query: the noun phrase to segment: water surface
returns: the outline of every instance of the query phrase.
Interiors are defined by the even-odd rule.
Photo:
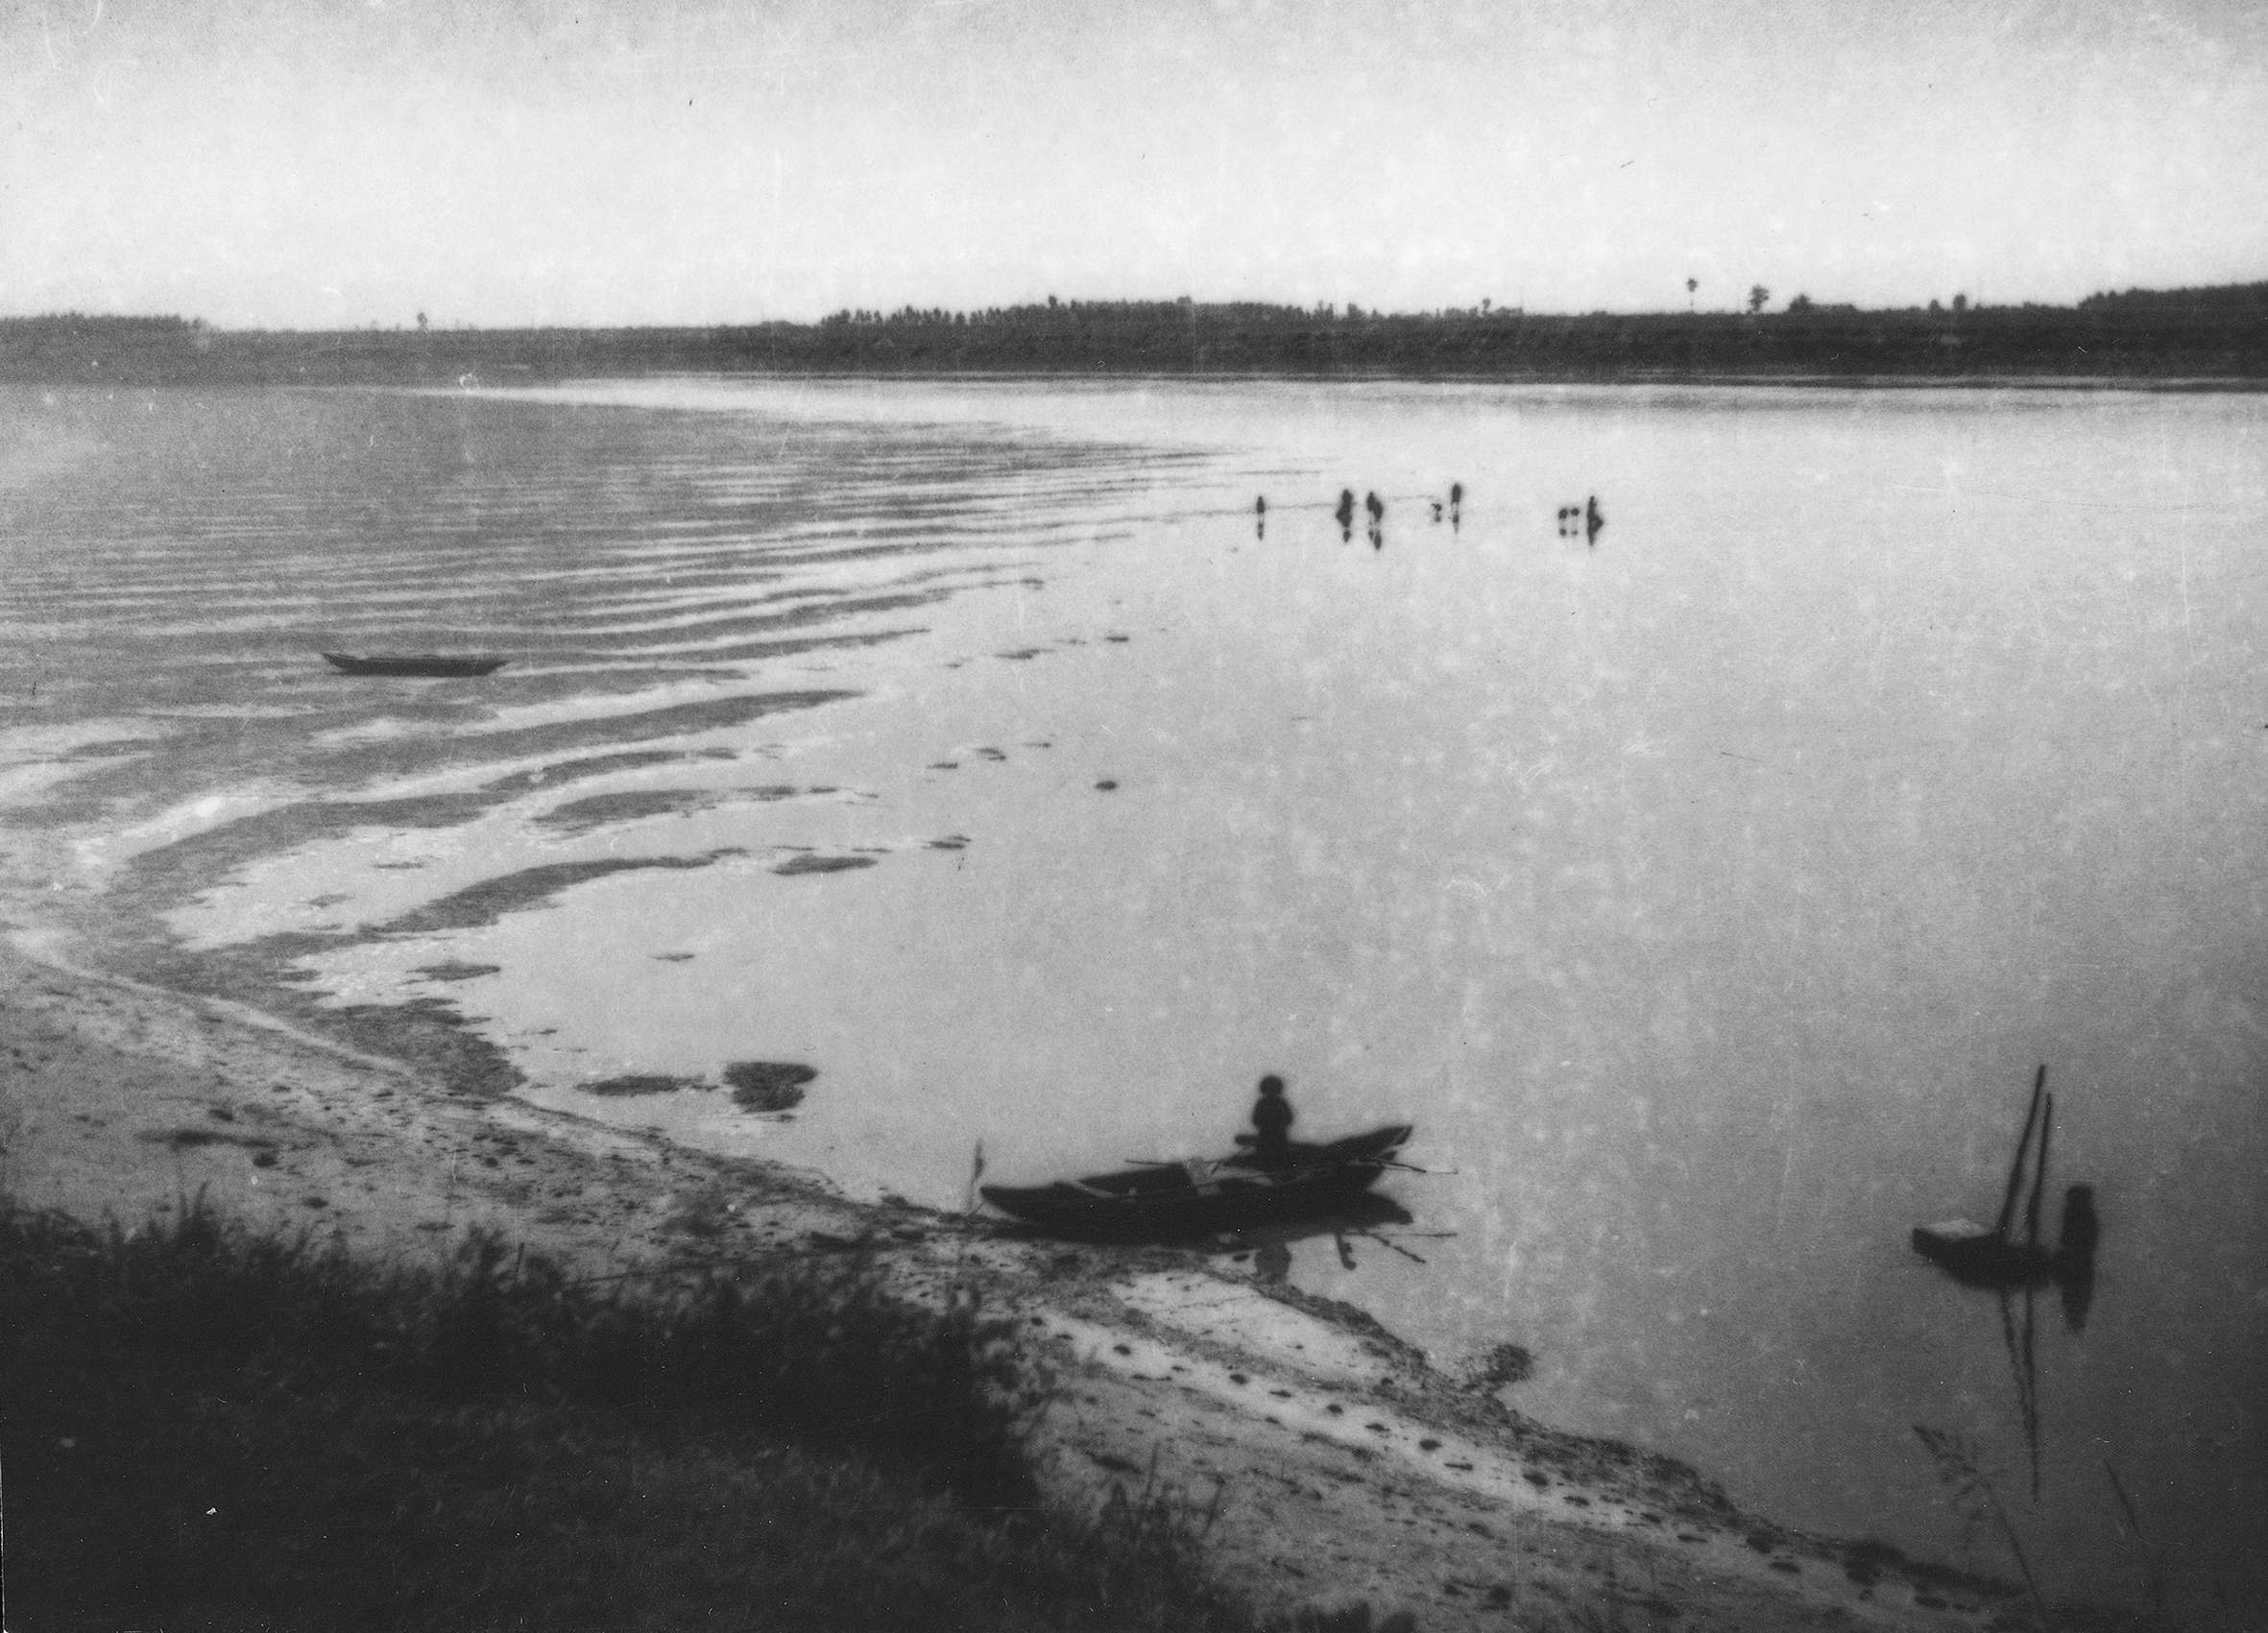
[[[2258,1598],[2268,1335],[2261,1112],[2268,921],[2263,407],[2253,398],[2050,393],[665,380],[511,394],[13,394],[2,397],[0,776],[14,899],[97,928],[121,951],[163,937],[238,955],[336,1003],[447,998],[548,1103],[826,1170],[851,1189],[957,1204],[977,1144],[1006,1182],[1225,1145],[1264,1070],[1288,1076],[1305,1133],[1413,1117],[1408,1251],[1301,1249],[1294,1280],[1369,1308],[1447,1363],[1508,1340],[1536,1353],[1521,1410],[1686,1455],[1774,1517],[1949,1553],[1964,1534],[1911,1426],[1959,1432],[1995,1473],[2052,1592],[2131,1597],[2142,1576],[2103,1472],[2108,1459],[2194,1597]],[[2106,1235],[2087,1330],[2039,1307],[2039,1497],[1995,1299],[1952,1286],[1906,1249],[1913,1223],[1991,1210],[2038,1064],[2057,1093],[2056,1173],[2095,1184]],[[754,1117],[721,1093],[601,1100],[578,1086],[626,1071],[703,1077],[753,1058],[818,1069],[792,1119]],[[329,674],[319,649],[508,652],[489,681],[371,681]],[[1329,515],[1341,487],[1387,505],[1377,546]],[[1555,517],[1596,493],[1608,524],[1589,540]]]

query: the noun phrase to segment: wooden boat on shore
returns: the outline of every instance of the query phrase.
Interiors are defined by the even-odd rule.
[[[1267,1165],[1249,1150],[1223,1158],[1138,1165],[1115,1171],[1028,1188],[984,1186],[979,1193],[994,1208],[1052,1234],[1125,1239],[1161,1239],[1192,1237],[1322,1215],[1367,1191],[1413,1133],[1412,1124],[1392,1124],[1324,1144],[1293,1144],[1289,1165]]]
[[[326,652],[320,654],[336,668],[350,675],[411,677],[476,677],[491,674],[509,661],[508,658],[484,656],[453,656],[433,654],[377,655],[362,656]]]

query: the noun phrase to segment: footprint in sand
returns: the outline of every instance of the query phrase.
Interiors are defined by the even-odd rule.
[[[788,877],[854,870],[874,866],[877,859],[871,855],[830,855],[807,853],[793,857],[772,869],[775,874]]]

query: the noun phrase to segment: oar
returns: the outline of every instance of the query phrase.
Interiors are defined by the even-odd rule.
[[[2045,1096],[2034,1180],[2026,1213],[2027,1241],[2036,1249],[2039,1241],[2040,1206],[2047,1170],[2054,1101],[2052,1094]]]
[[[2006,1239],[2013,1219],[2035,1124],[2040,1109],[2046,1068],[2043,1062],[2039,1067],[2018,1146],[2013,1161],[2004,1191],[2004,1198],[1994,1230],[1995,1237]]]

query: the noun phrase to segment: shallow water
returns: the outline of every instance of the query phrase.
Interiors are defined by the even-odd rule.
[[[1288,1076],[1305,1133],[1415,1118],[1402,1246],[1303,1244],[1293,1279],[1367,1307],[1447,1362],[1508,1340],[1536,1352],[1521,1409],[1686,1455],[1774,1518],[1950,1552],[1964,1532],[1911,1428],[1956,1430],[1995,1472],[2051,1592],[2132,1597],[2143,1573],[2103,1472],[2111,1463],[2183,1593],[2257,1600],[2268,1345],[2263,701],[2268,408],[2252,397],[1298,385],[665,382],[516,394],[0,395],[1,773],[14,896],[100,925],[122,950],[158,933],[255,953],[339,1001],[448,997],[528,1075],[530,1097],[953,1205],[981,1140],[991,1178],[1013,1181],[1226,1144],[1263,1070]],[[1996,1299],[1946,1283],[1905,1246],[1913,1223],[1992,1211],[2037,1063],[2057,1094],[2055,1175],[2095,1184],[2105,1230],[2093,1315],[2081,1333],[2038,1304],[2039,1498]],[[820,1072],[791,1120],[752,1117],[720,1093],[601,1100],[576,1085],[628,1071],[707,1076],[731,1060],[807,1061]],[[489,650],[514,661],[485,681],[363,681],[329,673],[323,650]],[[1341,486],[1387,501],[1379,548],[1328,515]],[[1608,521],[1593,542],[1554,521],[1594,492]],[[1468,495],[1456,526],[1429,512],[1456,480]]]

